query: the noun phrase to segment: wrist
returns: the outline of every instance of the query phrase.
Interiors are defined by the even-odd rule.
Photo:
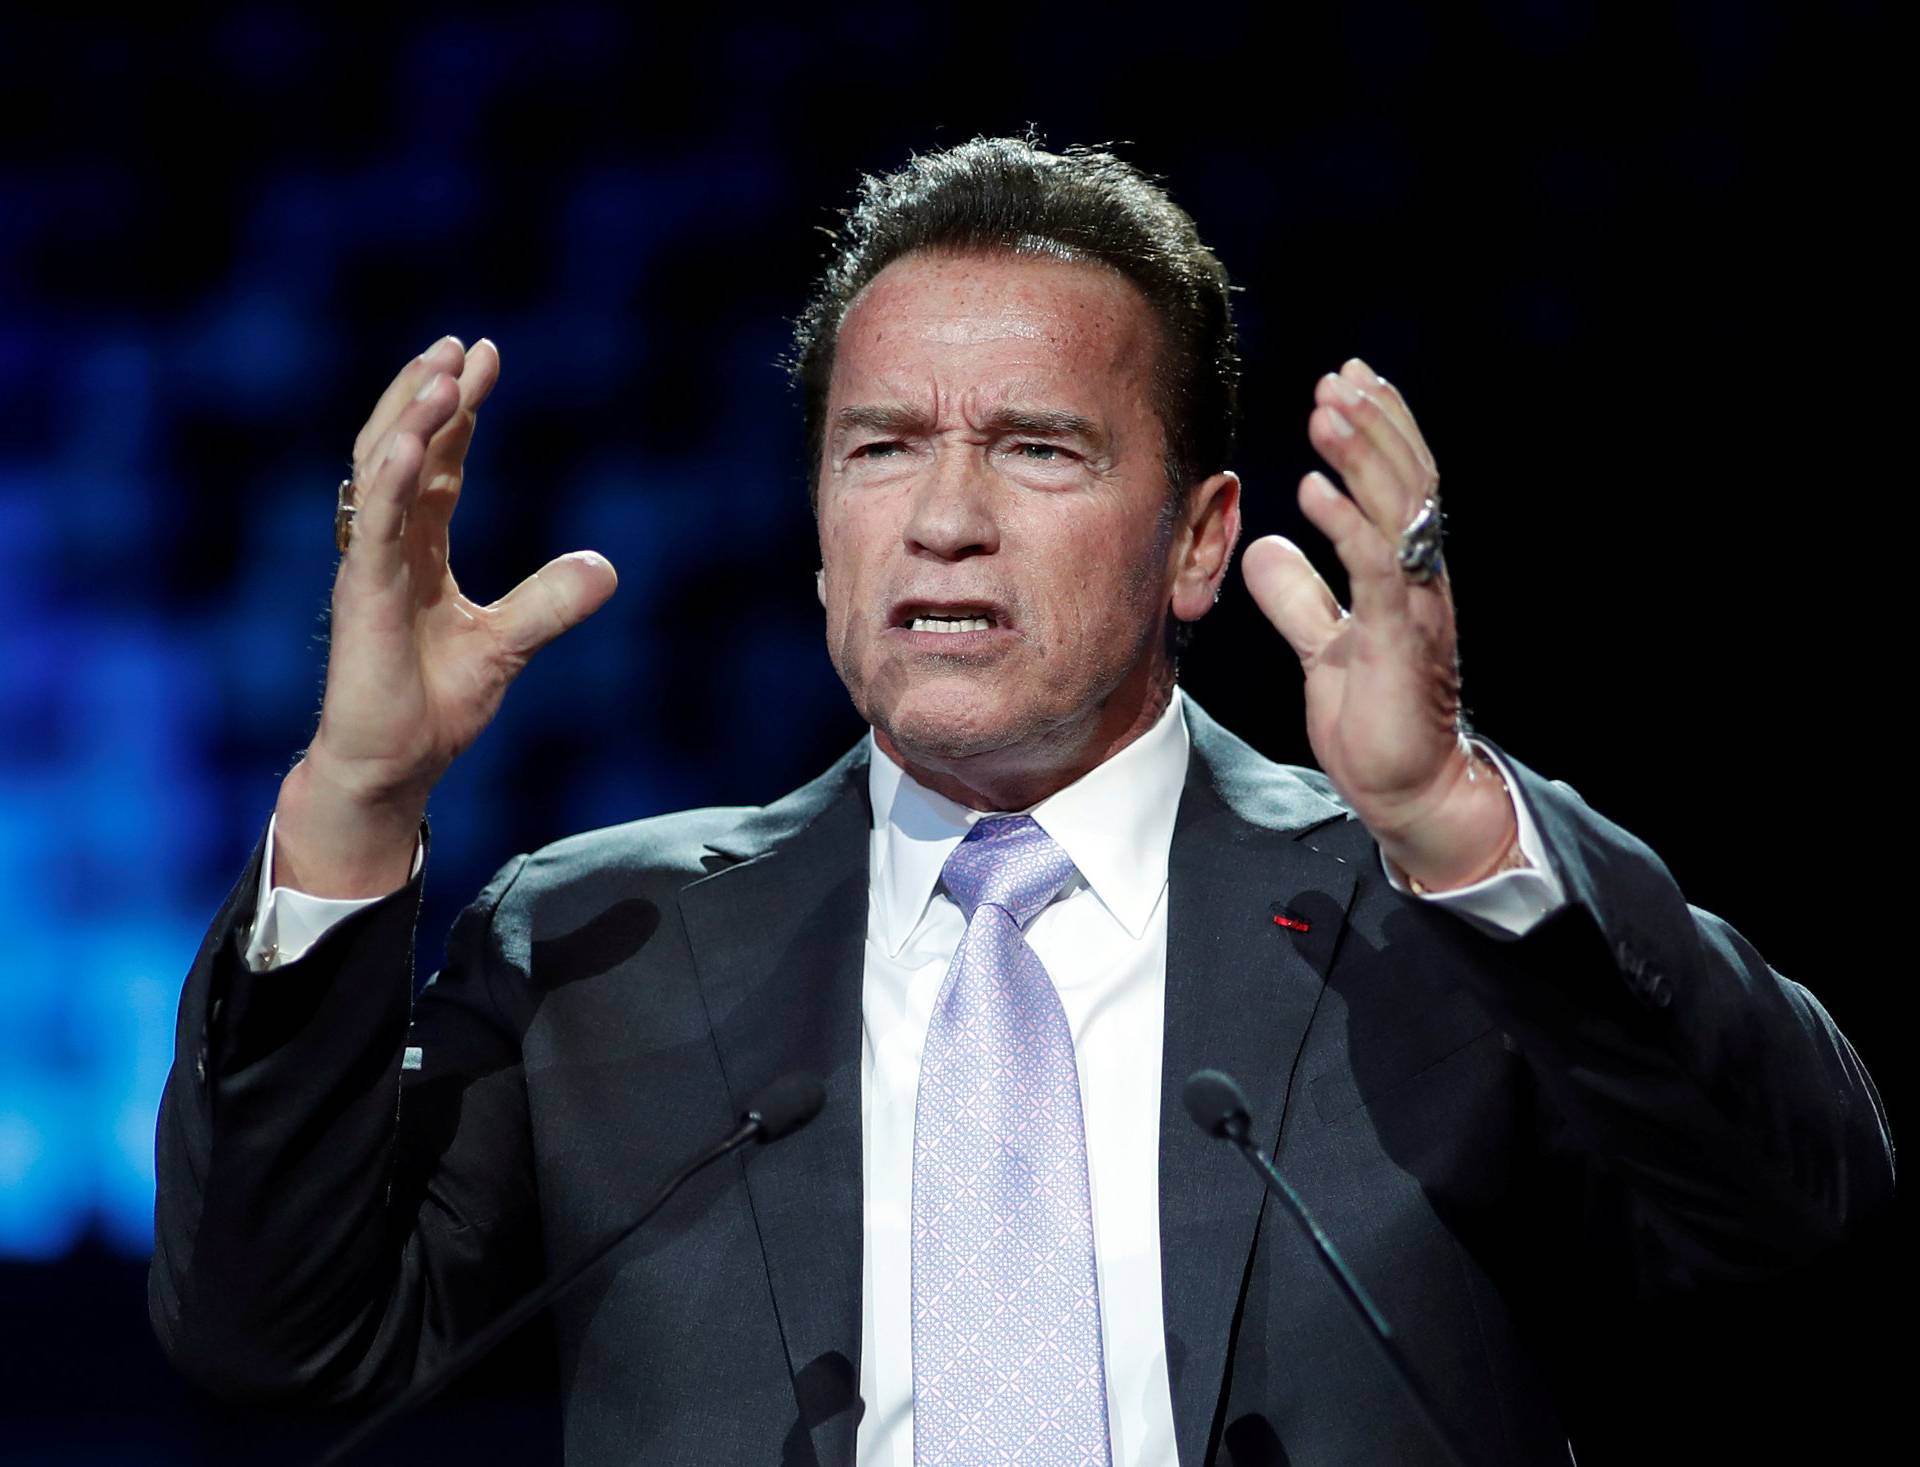
[[[275,810],[274,884],[327,898],[362,898],[383,896],[408,884],[425,808],[425,793],[372,796],[336,779],[324,761],[309,753],[283,778]]]
[[[1471,886],[1504,870],[1524,868],[1529,864],[1521,847],[1514,798],[1497,766],[1461,739],[1459,759],[1454,763],[1440,794],[1422,818],[1389,835],[1377,835],[1383,855],[1416,894],[1423,895]]]

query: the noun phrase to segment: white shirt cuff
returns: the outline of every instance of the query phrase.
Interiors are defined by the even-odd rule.
[[[1466,886],[1435,893],[1415,893],[1381,855],[1382,867],[1395,890],[1452,911],[1493,937],[1521,938],[1540,922],[1568,904],[1564,888],[1546,856],[1539,832],[1524,801],[1519,797],[1512,772],[1497,752],[1478,740],[1468,740],[1479,753],[1497,767],[1507,787],[1515,811],[1519,844],[1529,866],[1503,871]]]
[[[250,972],[264,972],[296,961],[340,922],[383,898],[347,899],[324,898],[272,884],[275,817],[270,818],[256,904],[256,915],[243,957]],[[409,878],[419,875],[425,851],[418,839]]]

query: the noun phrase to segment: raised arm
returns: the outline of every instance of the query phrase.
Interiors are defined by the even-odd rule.
[[[463,487],[464,463],[479,411],[500,374],[499,351],[484,338],[469,352],[448,336],[403,368],[386,389],[355,441],[353,459],[357,499],[350,540],[335,580],[326,688],[318,730],[305,756],[284,780],[276,810],[275,882],[327,898],[377,896],[405,885],[429,790],[494,717],[507,687],[542,646],[598,609],[616,589],[612,565],[591,550],[562,555],[534,573],[504,598],[484,606],[462,594],[450,567],[449,527]]]
[[[320,897],[373,899],[328,929],[297,959],[260,971],[245,959],[268,853],[264,839],[210,932],[182,993],[176,1050],[157,1129],[156,1245],[149,1292],[154,1327],[173,1362],[212,1389],[231,1396],[329,1402],[388,1391],[431,1363],[537,1264],[519,1043],[527,1015],[501,1010],[488,975],[493,904],[511,883],[515,866],[460,921],[434,996],[436,1055],[454,1057],[400,1099],[413,1007],[413,945],[419,886],[413,867],[428,791],[492,718],[507,687],[537,649],[596,609],[614,590],[613,568],[591,551],[559,557],[490,606],[466,598],[449,569],[449,531],[478,410],[498,379],[499,355],[484,339],[469,352],[449,336],[407,365],[388,386],[354,444],[356,510],[334,588],[325,700],[313,744],[282,784],[274,822],[273,883]]]

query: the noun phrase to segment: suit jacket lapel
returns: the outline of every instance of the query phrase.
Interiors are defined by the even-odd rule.
[[[1231,1146],[1203,1135],[1186,1113],[1182,1096],[1187,1077],[1198,1068],[1221,1069],[1239,1081],[1250,1102],[1258,1138],[1271,1150],[1280,1134],[1294,1065],[1320,997],[1356,882],[1350,866],[1313,848],[1309,831],[1346,813],[1338,805],[1221,729],[1189,700],[1187,714],[1193,750],[1170,853],[1166,1018],[1163,1048],[1159,1191],[1165,1320],[1177,1448],[1183,1464],[1205,1461],[1229,1360],[1234,1318],[1265,1196],[1261,1183]],[[1275,924],[1276,908],[1296,926]]]
[[[682,890],[680,903],[720,1062],[736,1106],[743,1109],[760,1086],[798,1070],[819,1076],[827,1094],[822,1114],[800,1132],[746,1155],[745,1174],[771,1292],[796,1385],[800,1417],[823,1467],[852,1463],[857,1428],[862,1264],[861,993],[868,900],[868,816],[865,742],[820,779],[752,816],[713,849],[722,869]]]

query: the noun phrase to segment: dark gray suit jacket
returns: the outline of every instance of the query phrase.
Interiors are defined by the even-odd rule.
[[[864,744],[819,779],[767,808],[697,810],[580,836],[509,864],[457,923],[444,972],[412,1001],[414,886],[349,919],[294,965],[256,977],[240,961],[261,855],[241,878],[188,978],[158,1134],[159,1194],[150,1311],[178,1367],[222,1394],[323,1403],[375,1398],[414,1379],[548,1267],[559,1267],[630,1218],[673,1166],[728,1127],[748,1095],[795,1069],[823,1077],[827,1107],[805,1131],[697,1177],[612,1269],[562,1303],[555,1320],[570,1463],[851,1464],[857,1423],[861,1315],[860,1020],[869,820]],[[1808,991],[1774,974],[1735,931],[1687,905],[1656,856],[1560,786],[1514,768],[1573,905],[1520,941],[1502,941],[1391,890],[1372,841],[1319,775],[1269,763],[1188,703],[1194,750],[1172,842],[1159,1175],[1166,1337],[1181,1462],[1418,1464],[1442,1459],[1302,1241],[1233,1151],[1196,1131],[1179,1098],[1189,1072],[1216,1066],[1242,1080],[1265,1142],[1383,1309],[1454,1429],[1490,1464],[1566,1462],[1549,1369],[1583,1298],[1773,1273],[1830,1249],[1891,1193],[1891,1155],[1878,1095],[1847,1042]]]

